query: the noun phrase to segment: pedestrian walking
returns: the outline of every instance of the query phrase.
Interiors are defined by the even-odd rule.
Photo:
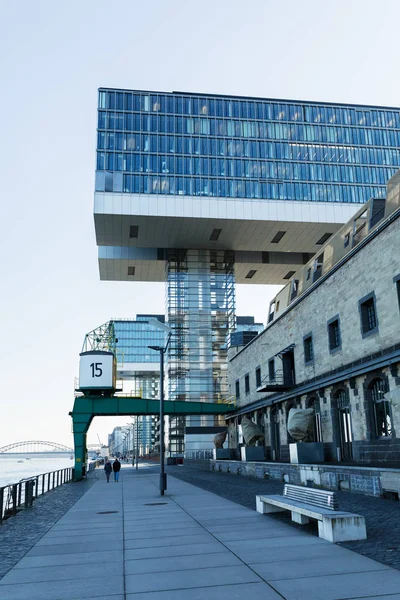
[[[113,463],[112,467],[114,474],[114,478],[115,482],[118,482],[119,478],[119,472],[121,468],[121,464],[117,457]]]
[[[109,460],[107,459],[105,463],[105,464],[104,468],[107,480],[107,482],[109,482],[111,471],[112,473],[112,466]]]

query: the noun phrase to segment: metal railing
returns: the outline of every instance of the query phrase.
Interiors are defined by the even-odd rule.
[[[34,476],[0,488],[0,523],[11,516],[16,515],[19,510],[32,506],[34,499],[43,494],[59,486],[72,480],[73,469],[70,467]]]

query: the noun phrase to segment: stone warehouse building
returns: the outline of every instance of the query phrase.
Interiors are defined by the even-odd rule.
[[[297,271],[271,304],[268,327],[246,346],[239,350],[231,348],[229,364],[229,384],[231,392],[236,395],[238,410],[229,420],[229,446],[237,449],[239,440],[238,427],[244,414],[260,425],[265,435],[265,460],[288,461],[290,438],[286,426],[291,407],[314,408],[314,440],[323,442],[325,461],[371,464],[399,464],[400,456],[400,179],[400,171],[389,181],[386,200],[370,200],[353,218],[325,243],[311,261]]]

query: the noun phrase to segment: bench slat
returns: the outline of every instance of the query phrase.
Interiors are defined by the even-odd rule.
[[[333,517],[344,517],[348,516],[354,517],[361,516],[345,511],[333,511],[330,509],[316,507],[313,505],[302,502],[298,502],[290,499],[286,499],[286,497],[277,495],[272,495],[270,496],[259,496],[260,500],[265,503],[283,507],[287,510],[292,510],[311,517],[321,521],[323,517],[335,518]]]
[[[339,509],[337,498],[335,492],[293,485],[289,484],[285,484],[283,494],[284,498],[292,499],[298,502],[303,502],[307,504],[333,511]]]

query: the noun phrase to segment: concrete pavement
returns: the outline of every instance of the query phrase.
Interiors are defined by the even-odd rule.
[[[0,600],[7,600],[184,600],[233,600],[253,597],[264,600],[333,600],[354,598],[400,600],[400,572],[387,566],[315,537],[185,482],[169,476],[167,495],[159,496],[157,467],[136,471],[131,468],[123,468],[119,484],[100,479],[78,501],[28,552],[0,582]]]

